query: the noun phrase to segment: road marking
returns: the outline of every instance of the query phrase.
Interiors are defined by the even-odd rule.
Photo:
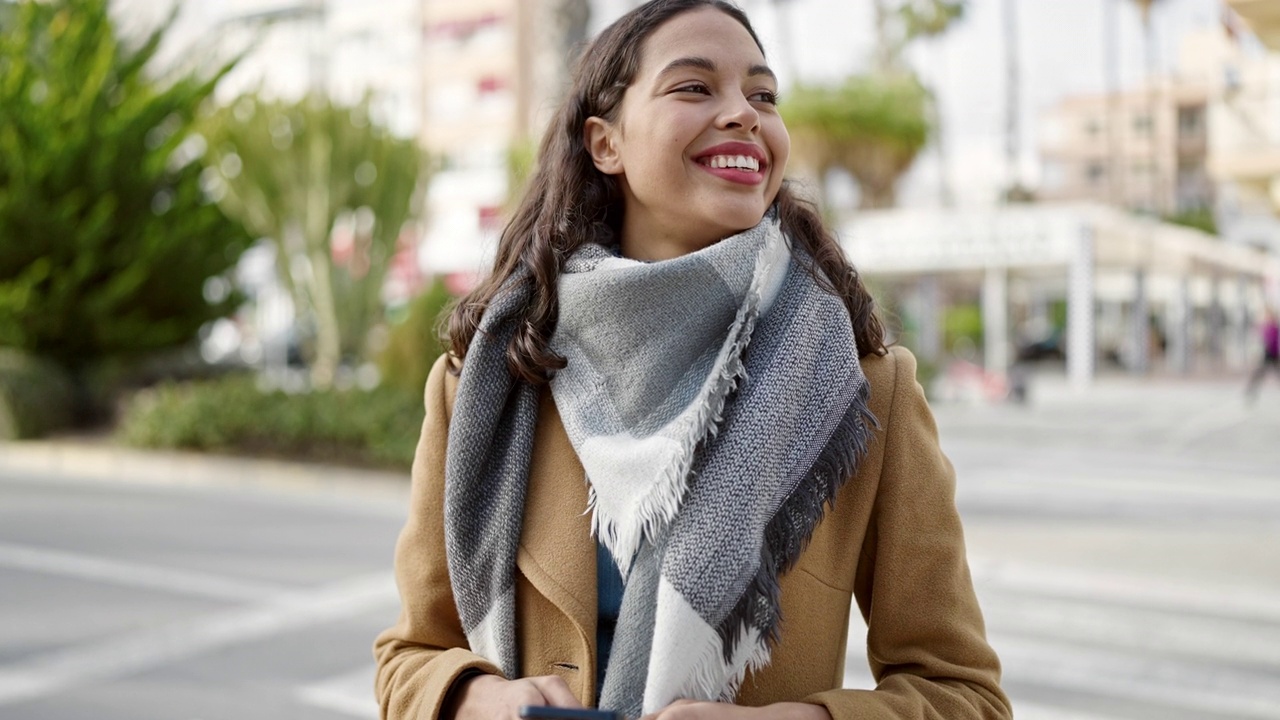
[[[1039,703],[1024,701],[1013,698],[1011,700],[1015,716],[1019,720],[1122,720],[1116,716],[1102,715],[1094,711],[1083,711],[1046,705]]]
[[[1005,680],[1011,684],[1057,688],[1080,694],[1137,701],[1159,707],[1201,711],[1219,716],[1265,720],[1276,720],[1280,706],[1280,684],[1276,683],[1274,673],[1251,672],[1227,666],[1188,662],[1153,656],[1084,648],[1064,643],[993,633],[990,641],[1001,657]]]
[[[257,601],[291,591],[285,586],[252,582],[228,577],[123,561],[7,543],[0,543],[0,566],[79,579],[148,589],[212,599],[238,602]]]
[[[370,663],[353,672],[331,678],[299,688],[296,693],[296,697],[306,704],[333,712],[367,720],[376,720],[379,716],[379,707],[373,695],[374,679],[374,668]]]
[[[17,663],[0,666],[0,706],[50,695],[72,686],[133,674],[205,652],[339,620],[374,609],[397,605],[398,601],[393,575],[389,572],[362,576],[304,591],[286,593],[256,605],[209,615],[201,619],[167,625],[50,653]]]
[[[1280,625],[1157,610],[1149,608],[1042,597],[1033,598],[997,592],[981,593],[982,605],[989,630],[1105,648],[1127,649],[1141,654],[1162,657],[1172,655],[1280,673]]]
[[[1242,587],[1221,585],[1210,588],[1179,583],[1157,578],[991,559],[971,556],[969,562],[976,586],[981,590],[986,586],[999,591],[1023,592],[1059,598],[1128,605],[1225,618],[1280,624],[1280,594]]]

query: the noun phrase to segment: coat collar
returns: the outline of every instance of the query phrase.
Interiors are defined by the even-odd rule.
[[[591,534],[585,473],[569,441],[549,391],[543,390],[528,479],[523,525],[516,565],[540,593],[564,612],[594,644],[597,612],[596,543]]]

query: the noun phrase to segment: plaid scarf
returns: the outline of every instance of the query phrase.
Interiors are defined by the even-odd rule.
[[[793,565],[839,486],[850,476],[870,437],[867,382],[860,368],[849,316],[841,300],[821,288],[791,254],[772,212],[759,225],[697,252],[663,262],[645,263],[618,257],[600,245],[586,245],[568,259],[559,281],[560,315],[551,348],[569,361],[550,383],[553,398],[586,474],[593,530],[623,571],[626,586],[600,705],[633,716],[654,712],[677,698],[732,701],[747,670],[765,667],[780,625],[778,576]],[[513,577],[538,403],[538,390],[510,376],[505,354],[521,310],[533,295],[528,277],[515,276],[488,307],[463,364],[448,441],[445,498],[446,551],[456,602],[472,650],[496,663],[508,677],[519,677]]]

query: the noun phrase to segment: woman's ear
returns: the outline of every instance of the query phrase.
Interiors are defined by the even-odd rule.
[[[593,116],[586,120],[583,131],[583,141],[586,148],[592,157],[595,167],[604,174],[615,175],[623,173],[623,165],[615,140],[615,127],[601,118]]]

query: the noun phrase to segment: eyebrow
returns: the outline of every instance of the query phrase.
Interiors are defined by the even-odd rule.
[[[717,66],[712,60],[702,57],[693,56],[675,59],[671,62],[659,73],[659,78],[675,70],[683,68],[694,68],[713,73],[717,71]],[[767,65],[755,64],[748,69],[748,77],[766,76],[777,82],[777,75]]]

